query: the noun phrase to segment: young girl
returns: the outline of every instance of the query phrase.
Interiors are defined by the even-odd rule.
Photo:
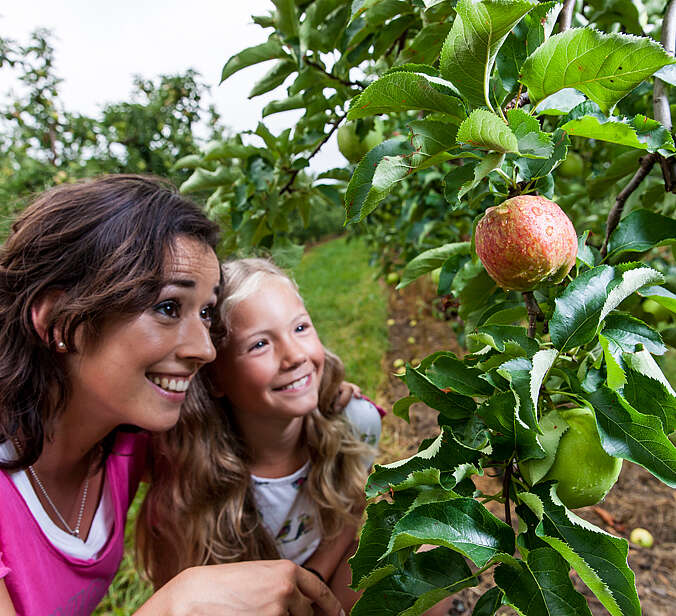
[[[204,375],[203,389],[194,388],[178,427],[159,437],[154,470],[163,478],[153,486],[145,502],[145,529],[140,529],[145,560],[153,580],[159,585],[186,565],[282,557],[302,565],[326,580],[347,611],[357,597],[348,587],[350,575],[347,559],[353,554],[364,502],[363,488],[380,432],[380,411],[365,399],[352,398],[343,412],[335,410],[332,403],[344,375],[341,361],[322,346],[295,284],[268,260],[246,259],[223,264],[224,291],[222,314],[227,333],[216,358]]]
[[[126,512],[146,468],[149,433],[167,430],[177,422],[188,388],[199,368],[216,357],[210,330],[219,293],[220,270],[215,251],[218,230],[197,207],[158,180],[133,176],[113,176],[57,188],[42,195],[18,218],[0,252],[0,564],[0,615],[90,614],[112,580],[121,559]],[[312,614],[312,602],[329,614],[339,614],[339,603],[316,577],[286,560],[192,568],[173,578],[139,610],[139,614],[188,614],[208,608],[218,614]]]

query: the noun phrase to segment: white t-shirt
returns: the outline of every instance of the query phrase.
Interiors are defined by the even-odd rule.
[[[267,478],[251,475],[256,506],[267,530],[276,540],[276,545],[281,557],[302,564],[313,554],[321,541],[318,514],[315,504],[311,500],[303,486],[309,474],[310,461],[289,476],[278,478]],[[376,407],[369,400],[352,398],[346,407],[344,413],[361,440],[375,447],[378,443],[381,431],[381,417]],[[372,458],[364,462],[369,468],[373,462]]]
[[[101,496],[87,537],[85,541],[66,532],[54,523],[42,505],[25,470],[19,470],[8,474],[43,532],[51,543],[58,549],[69,556],[87,560],[96,558],[106,544],[108,539],[112,533],[114,522],[114,508],[105,477]],[[16,451],[11,441],[6,441],[0,445],[0,459],[8,460],[16,458]]]

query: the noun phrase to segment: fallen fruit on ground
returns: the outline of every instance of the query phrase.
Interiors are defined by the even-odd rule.
[[[633,529],[630,535],[630,541],[642,547],[649,548],[653,546],[654,540],[652,534],[646,529],[638,527]]]
[[[557,494],[561,501],[570,509],[593,505],[601,501],[617,481],[622,465],[622,459],[611,456],[603,450],[597,430],[593,411],[585,407],[569,409],[558,409],[558,415],[568,426],[558,442],[553,462],[546,474],[535,482],[558,481]],[[518,464],[523,476],[531,484],[534,471],[540,462],[536,460],[527,460]],[[558,423],[552,422],[551,427],[543,427],[545,437],[551,432],[561,428]],[[549,422],[541,421],[542,426],[547,426]]]
[[[556,203],[541,196],[519,195],[487,209],[485,214],[476,227],[475,236],[476,253],[490,276],[498,285],[507,290],[530,291],[544,283],[557,284],[563,280],[575,263],[577,252],[577,236],[571,221]]]
[[[396,272],[391,272],[387,274],[386,278],[386,282],[391,285],[395,285],[399,282],[400,278],[399,274]]]
[[[396,358],[392,363],[393,368],[397,369],[403,367],[405,364],[405,360],[400,358]]]

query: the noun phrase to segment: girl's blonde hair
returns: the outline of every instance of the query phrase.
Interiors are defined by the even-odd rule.
[[[233,419],[227,399],[215,399],[210,395],[208,375],[203,369],[193,380],[178,423],[172,430],[154,436],[151,485],[137,522],[138,549],[148,575],[155,586],[160,586],[184,568],[195,565],[279,558],[274,539],[264,527],[256,509],[248,467],[249,453]],[[325,364],[320,386],[318,407],[304,418],[303,436],[312,463],[305,486],[317,507],[323,537],[330,538],[339,534],[346,524],[359,526],[364,503],[364,485],[367,473],[364,461],[371,452],[369,447],[361,442],[342,413],[334,409],[333,403],[345,374],[341,359],[325,348]],[[223,296],[221,314],[227,332],[223,344],[228,342],[229,317],[234,307],[256,290],[268,276],[285,278],[297,291],[296,283],[273,263],[264,259],[240,259],[223,264]]]

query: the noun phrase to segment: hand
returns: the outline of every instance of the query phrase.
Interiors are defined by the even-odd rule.
[[[328,588],[313,574],[287,560],[255,561],[196,567],[185,570],[167,583],[137,612],[137,616],[156,614],[169,614],[177,616],[190,613],[218,616],[310,616],[314,614],[337,616],[343,613],[339,602]]]
[[[333,403],[334,410],[339,411],[343,410],[348,404],[352,397],[358,398],[362,397],[361,389],[356,385],[347,381],[343,381],[339,387],[336,397]]]

